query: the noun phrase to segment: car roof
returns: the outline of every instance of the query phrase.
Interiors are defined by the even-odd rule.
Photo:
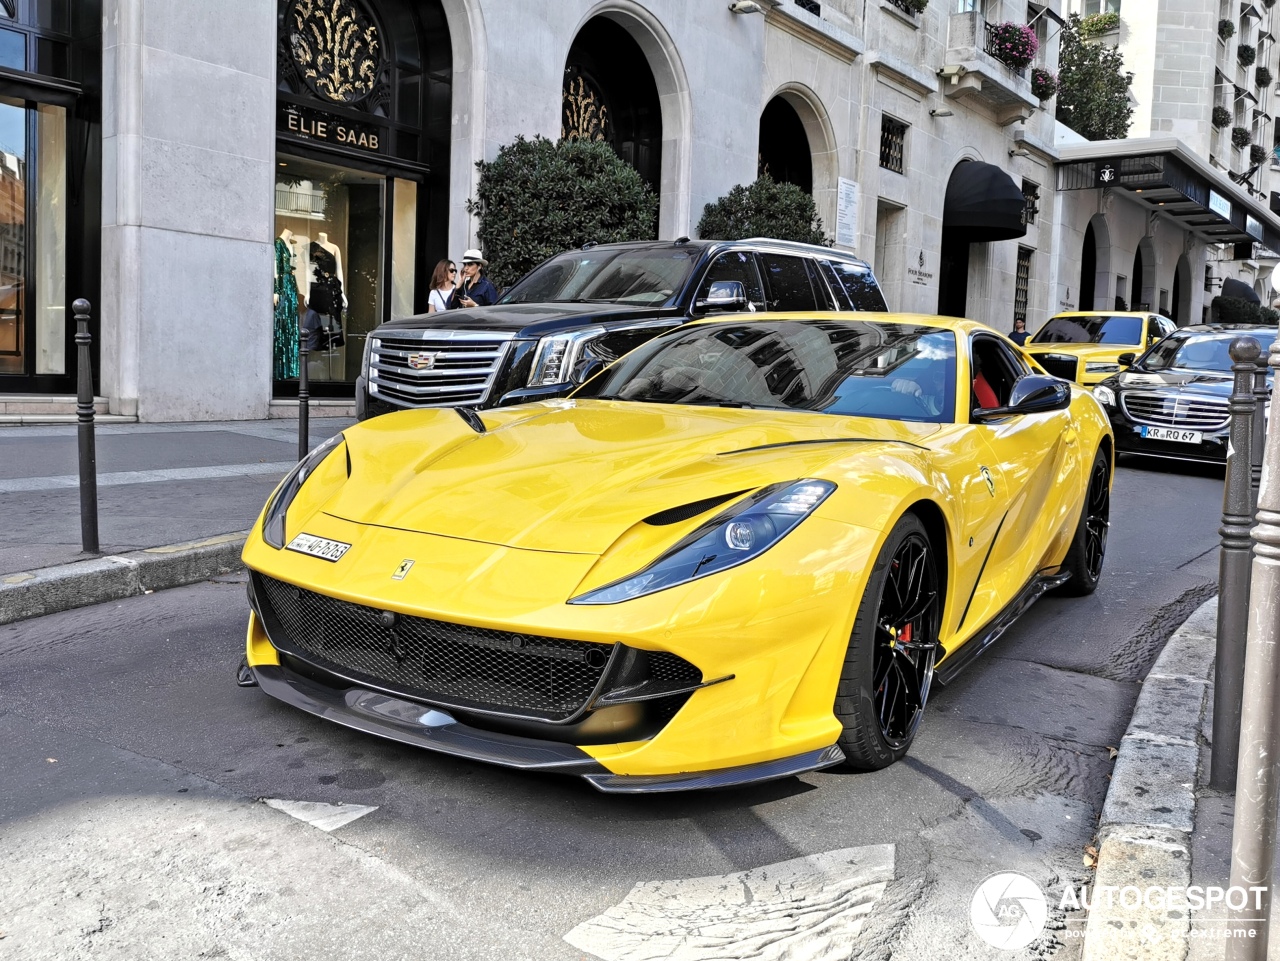
[[[870,270],[870,265],[864,260],[850,253],[819,245],[761,237],[755,237],[736,240],[722,240],[681,238],[667,241],[635,241],[586,245],[582,248],[572,248],[561,253],[570,253],[575,249],[661,249],[681,246],[699,250],[728,249],[766,249],[815,256],[857,264]]]
[[[963,318],[930,314],[898,312],[838,311],[795,311],[791,312],[755,312],[720,314],[698,320],[680,329],[728,321],[744,322],[785,321],[888,323],[907,324],[949,330],[964,335],[978,332],[1004,336],[986,324]]]
[[[1098,316],[1137,317],[1164,316],[1155,311],[1100,310],[1102,311],[1065,311],[1054,314],[1050,319],[1058,317],[1079,317]]]

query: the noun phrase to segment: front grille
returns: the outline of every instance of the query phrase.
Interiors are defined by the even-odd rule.
[[[430,330],[396,332],[375,337],[370,352],[369,384],[374,394],[399,405],[413,407],[460,406],[483,403],[489,394],[513,334],[488,331],[446,331]]]
[[[1212,431],[1224,428],[1229,422],[1228,399],[1203,395],[1131,391],[1121,393],[1120,401],[1127,416],[1133,421],[1140,424]]]
[[[483,629],[424,618],[397,615],[394,627],[384,626],[382,610],[332,598],[261,575],[255,575],[256,593],[269,632],[276,621],[272,643],[322,667],[337,669],[349,676],[410,697],[457,708],[546,721],[563,721],[580,712],[599,685],[615,645]],[[668,652],[645,653],[649,678],[690,687],[701,683],[701,673],[693,665]]]
[[[1035,355],[1035,359],[1046,372],[1062,379],[1073,381],[1078,380],[1078,371],[1079,363],[1078,358],[1069,355],[1047,354]]]

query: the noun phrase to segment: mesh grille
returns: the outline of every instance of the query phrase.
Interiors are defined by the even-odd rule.
[[[511,338],[509,334],[460,331],[426,331],[420,333],[406,332],[402,335],[379,336],[370,353],[370,382],[379,396],[398,404],[417,407],[446,406],[482,402],[487,396]]]
[[[1128,417],[1135,422],[1155,426],[1163,426],[1202,430],[1216,430],[1225,427],[1229,421],[1228,400],[1223,398],[1127,391],[1121,394],[1121,402]]]
[[[303,657],[368,678],[385,687],[418,699],[464,708],[543,720],[566,720],[581,710],[600,681],[614,645],[569,640],[485,629],[398,614],[394,629],[383,626],[382,611],[329,597],[257,574],[259,603],[273,615],[286,637],[272,637],[277,646],[292,644]],[[693,665],[667,652],[651,652],[647,658],[650,678],[693,685],[701,682],[701,674]]]
[[[1078,358],[1066,355],[1045,354],[1035,356],[1036,361],[1044,368],[1047,373],[1062,379],[1074,381],[1078,379]]]

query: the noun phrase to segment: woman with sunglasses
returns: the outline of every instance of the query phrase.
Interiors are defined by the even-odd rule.
[[[438,262],[434,269],[431,279],[431,288],[429,296],[428,313],[442,312],[447,309],[449,299],[454,290],[456,272],[456,268],[453,262],[446,259]]]

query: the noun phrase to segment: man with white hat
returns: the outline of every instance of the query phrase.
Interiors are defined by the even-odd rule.
[[[479,250],[474,248],[465,251],[461,261],[461,276],[448,304],[449,308],[468,308],[493,304],[498,298],[498,293],[493,283],[483,276],[482,270],[488,263]]]

